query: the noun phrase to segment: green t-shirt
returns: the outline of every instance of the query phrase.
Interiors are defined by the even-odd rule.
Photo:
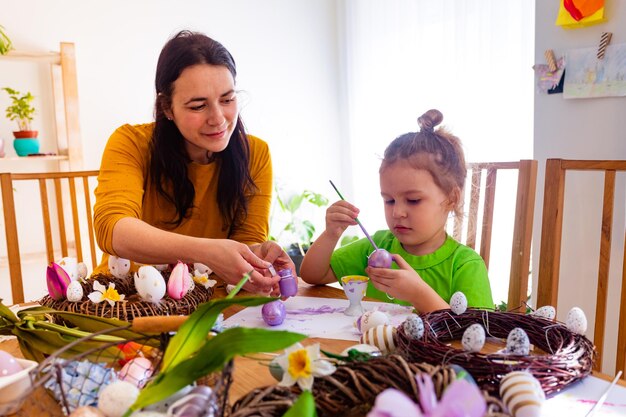
[[[464,293],[468,301],[468,306],[480,308],[494,308],[486,265],[480,255],[470,248],[459,243],[449,236],[441,247],[431,254],[420,256],[413,255],[404,250],[401,244],[389,230],[375,232],[372,238],[379,248],[385,249],[394,254],[398,254],[411,265],[425,282],[431,287],[448,303],[454,292],[460,291]],[[335,250],[331,258],[331,267],[337,279],[347,275],[366,275],[367,257],[374,250],[368,240],[364,238]],[[381,300],[400,304],[409,305],[409,303],[388,297],[385,293],[377,289],[369,282],[367,290],[367,296]],[[398,269],[397,265],[393,262],[392,269]]]

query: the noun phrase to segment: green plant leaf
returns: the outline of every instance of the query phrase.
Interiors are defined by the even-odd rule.
[[[309,190],[305,190],[303,193],[304,196],[308,202],[318,207],[323,207],[327,205],[328,205],[328,199],[323,195]]]
[[[302,237],[306,243],[310,243],[315,232],[315,227],[312,222],[308,220],[304,220],[302,223],[303,229],[301,233],[303,234]]]
[[[98,332],[107,329],[118,329],[118,330],[107,332],[107,335],[117,336],[125,339],[132,340],[142,337],[143,335],[133,331],[123,328],[130,326],[130,323],[121,320],[105,318],[97,316],[70,312],[58,311],[54,313],[84,331],[91,332]]]
[[[293,214],[299,209],[304,199],[304,195],[302,194],[298,194],[300,195],[293,195],[287,202],[286,207],[287,211]]]
[[[198,350],[196,355],[188,357],[166,371],[161,373],[145,387],[141,391],[136,401],[130,409],[134,411],[168,397],[199,378],[222,368],[224,364],[237,355],[261,352],[269,352],[288,347],[306,338],[306,335],[283,331],[277,331],[255,328],[236,327],[226,330],[210,339]]]
[[[302,393],[294,403],[290,409],[282,417],[317,417],[317,414],[315,404],[315,400],[313,394],[307,390]]]
[[[276,300],[276,298],[270,297],[239,297],[231,299],[220,299],[203,303],[189,317],[179,329],[175,336],[171,339],[165,352],[162,364],[162,372],[166,371],[192,355],[203,345],[219,314],[222,310],[232,305],[255,306]]]
[[[9,321],[13,323],[15,323],[19,322],[19,320],[17,316],[6,306],[2,303],[2,299],[0,299],[0,317]]]

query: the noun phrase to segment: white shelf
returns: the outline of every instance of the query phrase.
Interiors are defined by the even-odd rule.
[[[0,55],[0,60],[23,61],[27,61],[42,62],[52,64],[60,65],[61,61],[60,53],[56,52],[37,52],[21,51],[11,50],[5,55]]]
[[[57,160],[67,160],[70,158],[66,155],[47,155],[43,156],[28,156],[22,157],[16,156],[6,157],[0,158],[0,162],[5,161],[21,161],[25,162],[28,161],[30,162],[34,160],[48,161]]]

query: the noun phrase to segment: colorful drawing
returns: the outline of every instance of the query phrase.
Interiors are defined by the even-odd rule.
[[[564,69],[564,58],[562,57],[556,60],[556,71],[550,71],[549,65],[543,64],[538,64],[533,67],[535,71],[537,79],[536,84],[537,92],[545,94],[550,90],[555,88],[559,83],[563,75]]]
[[[567,28],[579,28],[588,26],[606,21],[604,17],[604,0],[561,0],[558,15],[555,24]]]
[[[564,98],[584,98],[618,96],[626,96],[626,44],[608,45],[604,59],[597,59],[597,48],[578,49],[570,51],[566,54],[567,68],[564,86]]]

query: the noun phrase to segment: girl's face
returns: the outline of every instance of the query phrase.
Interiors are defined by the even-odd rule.
[[[185,147],[192,161],[204,164],[208,162],[208,157],[214,153],[223,151],[227,146],[236,125],[238,114],[238,110],[234,80],[231,73],[226,67],[203,64],[187,67],[174,83],[171,103],[171,108],[165,112],[167,116],[172,119],[185,139]]]
[[[402,244],[406,251],[415,255],[424,255],[432,253],[444,243],[446,238],[445,226],[449,213],[453,206],[450,202],[449,198],[436,184],[428,171],[414,168],[406,160],[399,160],[384,168],[380,174],[380,182],[381,192],[384,202],[386,222],[389,228]]]

